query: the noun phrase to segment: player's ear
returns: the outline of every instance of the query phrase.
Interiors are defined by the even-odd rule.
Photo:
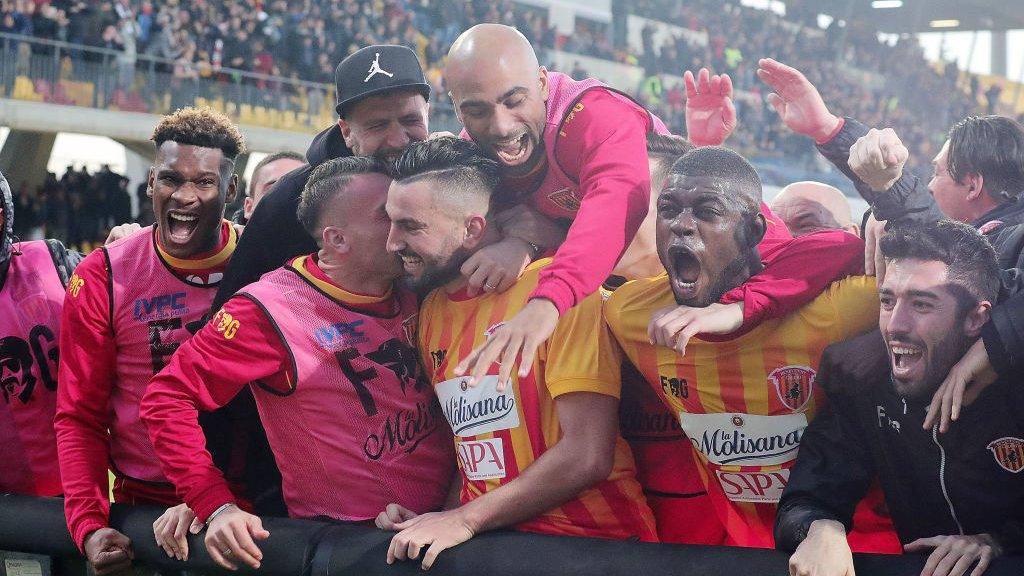
[[[748,219],[747,224],[746,236],[747,242],[747,248],[754,248],[759,245],[766,233],[767,225],[765,217],[759,210],[754,217]]]
[[[484,237],[488,224],[485,216],[479,215],[473,215],[466,219],[466,235],[462,245],[468,249],[472,249],[476,247]]]
[[[325,226],[321,233],[322,246],[331,251],[341,254],[346,254],[350,251],[351,247],[346,238],[343,232],[340,228],[332,226]]]
[[[542,66],[539,69],[539,79],[541,87],[541,93],[543,101],[547,102],[549,95],[549,82],[546,68]]]

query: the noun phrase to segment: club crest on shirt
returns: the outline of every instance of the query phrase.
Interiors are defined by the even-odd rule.
[[[1003,469],[1013,473],[1019,473],[1024,467],[1024,440],[1013,437],[1003,437],[990,443],[987,447],[993,454],[996,461]]]
[[[782,403],[795,412],[800,411],[804,408],[811,396],[816,372],[807,366],[790,365],[778,368],[772,371],[768,377],[769,382],[774,385],[779,398]]]
[[[548,199],[557,206],[565,210],[574,212],[579,210],[581,204],[581,200],[578,195],[576,190],[568,188],[562,188],[548,195]]]

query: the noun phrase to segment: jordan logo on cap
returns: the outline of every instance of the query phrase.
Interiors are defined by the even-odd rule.
[[[367,82],[377,74],[381,74],[385,75],[389,77],[393,77],[393,74],[381,68],[379,62],[379,52],[377,52],[369,70],[367,76],[364,80],[364,84]]]

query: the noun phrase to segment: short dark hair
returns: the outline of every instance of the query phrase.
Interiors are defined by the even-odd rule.
[[[947,166],[950,176],[958,183],[962,183],[963,178],[969,174],[979,174],[983,177],[985,189],[999,204],[1017,200],[1024,189],[1024,126],[1012,119],[993,115],[982,116],[968,116],[952,126],[949,132],[949,146]]]
[[[290,151],[284,151],[271,154],[265,157],[257,164],[252,173],[252,179],[247,191],[248,196],[254,195],[255,186],[257,179],[257,175],[262,168],[273,162],[284,159],[290,159],[305,163],[306,160],[304,155]]]
[[[705,146],[692,149],[675,162],[668,171],[668,176],[692,176],[717,178],[728,182],[733,190],[741,193],[756,201],[755,205],[758,209],[762,198],[762,183],[756,169],[741,155],[727,148],[718,146]]]
[[[672,135],[664,135],[651,132],[647,136],[647,154],[649,162],[657,162],[656,168],[652,175],[652,185],[664,179],[667,175],[673,163],[694,148],[693,144],[683,137]]]
[[[960,305],[961,313],[983,301],[995,302],[1000,286],[1000,270],[995,250],[986,238],[976,229],[966,224],[948,219],[944,219],[934,223],[899,226],[887,233],[880,241],[881,254],[888,260],[907,259],[944,262],[948,269],[947,277],[950,283],[961,288],[953,291]]]
[[[349,156],[331,159],[317,166],[312,172],[301,194],[296,214],[299,221],[309,234],[319,241],[320,218],[323,211],[332,199],[347,187],[354,175],[372,173],[387,174],[386,166],[378,159],[374,157]]]
[[[469,141],[451,137],[439,137],[412,144],[402,153],[392,166],[391,174],[396,182],[408,183],[427,176],[438,181],[438,192],[445,193],[457,191],[486,190],[488,206],[500,179],[500,167],[497,161],[487,157],[476,144]]]
[[[185,107],[180,109],[169,115],[163,116],[154,131],[151,138],[158,148],[167,141],[208,148],[219,148],[225,158],[234,161],[238,154],[245,150],[244,140],[237,127],[226,115],[208,108]]]

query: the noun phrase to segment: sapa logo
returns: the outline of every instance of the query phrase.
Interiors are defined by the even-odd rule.
[[[484,480],[502,478],[506,477],[506,470],[502,439],[497,437],[483,440],[467,441],[461,441],[457,443],[457,453],[464,475],[470,480]]]
[[[744,472],[716,470],[716,474],[726,496],[731,500],[737,502],[772,503],[778,503],[789,479],[789,469],[783,469],[778,471],[766,472]]]

